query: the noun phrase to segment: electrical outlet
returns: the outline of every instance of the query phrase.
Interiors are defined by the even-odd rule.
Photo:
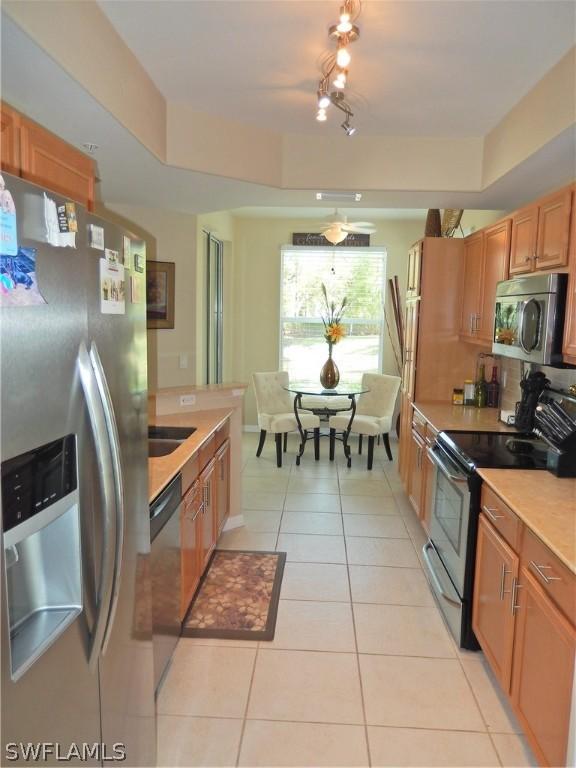
[[[235,397],[240,397],[243,395],[244,391],[243,389],[233,389],[232,392],[232,396]]]
[[[507,384],[507,370],[503,370],[501,373],[501,386],[504,390],[505,389]]]
[[[179,356],[179,368],[182,369],[187,369],[188,367],[188,354],[184,353],[180,353]]]
[[[184,395],[180,396],[180,405],[181,407],[194,405],[196,401],[196,397],[197,396],[189,394],[191,395]]]

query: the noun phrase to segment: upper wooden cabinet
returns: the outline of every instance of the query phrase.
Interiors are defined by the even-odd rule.
[[[497,283],[507,278],[511,225],[511,220],[507,219],[470,236],[465,239],[464,271],[460,331],[460,337],[465,340],[490,345],[492,341],[495,299]]]
[[[510,258],[510,274],[523,274],[541,270],[547,270],[564,267],[568,264],[568,249],[572,195],[571,189],[567,188],[550,195],[512,215],[512,232]]]
[[[94,206],[95,169],[93,160],[82,152],[6,105],[1,103],[2,147],[1,165],[3,169],[78,202],[92,210]]]
[[[576,187],[574,185],[572,195],[572,208],[570,232],[569,245],[569,272],[567,301],[565,319],[565,329],[563,351],[563,358],[564,362],[576,365]]]
[[[6,105],[2,105],[0,116],[1,132],[0,157],[2,170],[15,175],[19,175],[20,169],[19,156],[20,158],[20,115],[15,111]]]

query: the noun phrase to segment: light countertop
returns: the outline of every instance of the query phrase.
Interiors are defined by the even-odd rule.
[[[165,456],[149,458],[149,498],[150,502],[158,495],[171,479],[175,477],[180,470],[201,446],[234,412],[230,409],[187,412],[157,416],[150,416],[149,421],[150,425],[167,426],[196,427],[196,431],[169,455]]]
[[[249,385],[242,382],[228,382],[226,383],[205,384],[203,385],[193,384],[162,388],[155,390],[149,390],[149,395],[155,396],[164,395],[172,395],[192,393],[196,392],[200,393],[209,392],[223,392],[240,389],[245,390]]]
[[[455,406],[450,403],[428,402],[414,402],[414,408],[439,431],[453,430],[458,431],[467,431],[471,430],[501,432],[516,432],[515,428],[506,425],[498,420],[499,410],[494,408],[477,408],[469,406]]]
[[[558,478],[544,470],[477,469],[478,473],[482,478],[541,540],[576,575],[576,479]]]

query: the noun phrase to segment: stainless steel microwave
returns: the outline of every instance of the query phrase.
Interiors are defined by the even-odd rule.
[[[519,277],[498,283],[496,295],[492,351],[496,354],[539,364],[552,364],[561,362],[567,278],[567,274],[555,273]]]

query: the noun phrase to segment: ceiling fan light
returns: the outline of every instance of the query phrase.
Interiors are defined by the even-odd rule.
[[[349,33],[353,28],[351,21],[350,13],[347,11],[345,6],[342,6],[340,14],[340,18],[339,23],[336,27],[337,31],[343,34]]]
[[[326,110],[323,108],[319,108],[317,112],[316,118],[318,122],[323,122],[327,120]]]
[[[347,237],[347,233],[342,231],[342,229],[338,226],[334,226],[324,231],[324,237],[331,243],[335,245],[343,241]]]

